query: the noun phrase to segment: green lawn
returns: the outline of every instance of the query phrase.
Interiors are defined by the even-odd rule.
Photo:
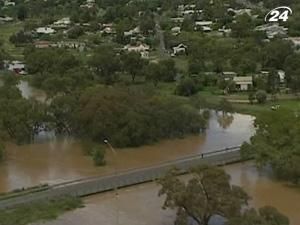
[[[0,27],[0,38],[4,43],[4,49],[15,59],[23,60],[23,48],[19,47],[15,47],[12,43],[10,43],[9,39],[11,35],[17,32],[23,28],[23,23],[21,22],[18,22],[16,23],[1,24]]]
[[[261,105],[257,104],[252,104],[254,105],[248,104],[233,104],[236,111],[242,113],[250,114],[252,115],[256,115],[262,112],[270,111],[272,110],[271,107],[276,105],[280,105],[280,108],[283,108],[288,109],[294,111],[299,111],[300,113],[300,100],[278,100],[280,101],[270,102]]]

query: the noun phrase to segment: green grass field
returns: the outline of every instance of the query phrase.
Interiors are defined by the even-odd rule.
[[[0,38],[3,42],[5,51],[7,51],[7,53],[15,59],[17,59],[22,60],[24,56],[23,55],[23,48],[19,47],[15,47],[12,43],[10,43],[9,39],[11,35],[17,32],[23,28],[23,24],[22,22],[18,22],[16,23],[0,24]]]

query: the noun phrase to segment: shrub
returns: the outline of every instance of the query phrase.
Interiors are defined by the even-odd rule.
[[[256,98],[259,104],[263,104],[265,103],[267,99],[267,95],[266,91],[262,90],[258,90],[260,91],[257,91],[256,96]]]
[[[102,166],[106,164],[105,159],[105,150],[103,148],[99,147],[94,147],[93,150],[92,155],[94,162],[95,166]]]

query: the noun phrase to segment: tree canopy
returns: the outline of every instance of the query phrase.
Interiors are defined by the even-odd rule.
[[[271,166],[275,174],[280,178],[296,183],[300,183],[300,122],[299,111],[292,111],[285,109],[277,109],[279,110],[259,114],[255,122],[257,129],[256,134],[251,139],[251,144],[245,143],[242,147],[242,152],[245,157],[254,157],[255,160],[260,168],[267,166]]]
[[[239,187],[230,184],[230,176],[226,174],[224,170],[216,167],[205,166],[201,166],[192,170],[192,178],[186,182],[183,181],[176,176],[176,171],[171,171],[162,179],[158,182],[162,187],[158,195],[167,195],[163,207],[164,209],[168,208],[177,210],[177,216],[175,224],[182,225],[187,225],[189,220],[192,219],[197,225],[208,225],[210,220],[213,216],[217,215],[228,218],[240,215],[241,207],[247,204],[248,198],[247,194]]]

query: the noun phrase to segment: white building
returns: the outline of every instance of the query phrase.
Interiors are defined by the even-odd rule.
[[[181,43],[182,44],[180,44],[177,46],[173,47],[173,56],[181,54],[186,54],[187,48],[187,46]]]
[[[36,32],[39,34],[54,34],[56,32],[53,28],[47,27],[40,27],[36,29]]]
[[[259,26],[254,29],[257,31],[261,31],[265,32],[268,38],[271,39],[277,36],[282,37],[283,37],[287,36],[288,30],[288,28],[286,28],[275,23],[276,24],[266,24]]]
[[[124,46],[123,50],[130,52],[135,52],[140,53],[141,57],[144,58],[148,58],[149,56],[150,46],[149,46],[145,44],[140,44],[136,46],[128,45]]]
[[[181,32],[181,27],[177,26],[175,28],[174,26],[171,30],[172,34],[175,35],[179,35]]]
[[[52,26],[52,27],[61,28],[67,28],[70,24],[71,26],[71,21],[69,17],[64,17],[66,18],[63,18],[59,20],[54,22]]]
[[[253,85],[253,80],[252,76],[247,76],[239,77],[237,76],[233,78],[234,83],[235,81],[236,87],[237,89],[241,91],[246,91],[250,90]]]

